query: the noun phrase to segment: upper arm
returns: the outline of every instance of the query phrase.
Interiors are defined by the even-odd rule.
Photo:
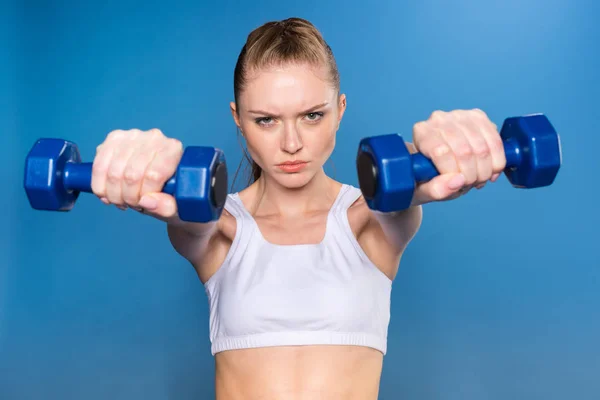
[[[423,216],[423,211],[421,206],[408,208],[409,209],[393,213],[381,213],[371,210],[362,197],[351,209],[353,214],[352,218],[356,227],[355,234],[362,249],[372,262],[393,281],[397,273],[401,257],[408,245],[420,228]],[[407,142],[406,144],[411,154],[417,151],[413,144]]]
[[[225,259],[235,235],[236,223],[234,218],[224,210],[219,220],[206,227],[199,232],[193,232],[174,225],[168,225],[167,228],[169,238],[174,249],[183,257],[190,262],[195,269],[202,283],[205,283],[217,270]]]
[[[372,211],[368,207],[365,202],[364,208],[366,209],[363,226],[357,233],[357,239],[363,250],[370,260],[388,276],[392,281],[397,273],[401,257],[410,242],[416,234],[421,224],[422,218],[422,207],[412,207],[411,209],[396,213],[383,214]]]

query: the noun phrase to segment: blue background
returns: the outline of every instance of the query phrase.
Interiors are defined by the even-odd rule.
[[[172,250],[161,222],[102,205],[95,197],[83,194],[72,213],[31,211],[22,187],[23,159],[37,137],[60,137],[78,142],[84,159],[90,160],[97,146],[113,128],[158,128],[188,144],[210,145],[224,148],[232,173],[243,158],[229,110],[235,61],[249,31],[269,20],[297,16],[308,18],[320,29],[336,54],[349,106],[328,171],[338,180],[357,185],[354,163],[358,141],[364,136],[398,132],[411,139],[411,126],[437,109],[481,107],[499,125],[507,116],[545,112],[561,135],[564,164],[553,187],[529,191],[513,189],[505,179],[456,201],[427,205],[422,229],[406,253],[394,285],[389,343],[381,386],[380,399],[600,399],[600,257],[598,253],[598,208],[600,56],[599,3],[589,0],[353,2],[349,1],[239,2],[224,0],[219,2],[23,1],[2,4],[0,27],[2,42],[0,118],[0,172],[3,184],[0,241],[0,399],[213,399],[214,366],[209,347],[206,295],[192,268]],[[243,187],[244,174],[232,189]]]

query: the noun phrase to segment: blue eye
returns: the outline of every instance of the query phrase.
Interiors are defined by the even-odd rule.
[[[316,121],[323,117],[324,113],[322,112],[313,112],[306,114],[306,116],[310,121]]]
[[[260,117],[262,118],[258,118],[255,120],[257,124],[262,125],[268,124],[273,121],[271,117]]]

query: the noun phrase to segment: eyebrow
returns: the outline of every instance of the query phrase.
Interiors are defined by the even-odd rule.
[[[329,103],[330,102],[325,102],[311,107],[301,112],[301,114],[304,114],[312,112],[317,109],[328,105]],[[261,110],[249,110],[248,113],[266,115],[273,115],[273,113]]]

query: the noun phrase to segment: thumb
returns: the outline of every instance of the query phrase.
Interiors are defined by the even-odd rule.
[[[166,193],[159,192],[157,193],[148,193],[142,196],[138,204],[143,213],[159,219],[166,220],[175,217],[177,214],[177,204],[175,199],[173,196]]]
[[[457,197],[462,194],[461,191],[464,187],[466,181],[465,176],[461,173],[440,174],[429,181],[417,185],[413,198],[413,205],[418,205],[436,201],[442,201],[451,199]]]

